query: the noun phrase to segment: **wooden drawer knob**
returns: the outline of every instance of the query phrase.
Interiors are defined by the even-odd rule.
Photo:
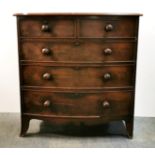
[[[108,32],[113,30],[113,25],[112,24],[108,24],[105,26],[105,30]]]
[[[44,24],[41,26],[41,30],[44,32],[48,32],[50,29],[48,24]]]
[[[49,55],[51,51],[50,50],[49,48],[43,48],[42,50],[42,54],[47,55]]]
[[[44,80],[50,80],[51,78],[51,74],[49,73],[44,73],[42,77],[43,77]]]
[[[109,73],[105,73],[104,76],[105,81],[106,80],[110,80],[111,78],[111,74]]]
[[[109,108],[110,107],[110,103],[107,101],[103,101],[102,103],[102,107],[105,108]]]
[[[45,102],[44,100],[43,106],[45,107],[49,107],[51,105],[51,101],[50,100],[46,100]]]
[[[110,48],[106,48],[105,50],[104,48],[104,54],[107,55],[111,55],[112,54],[112,50]]]

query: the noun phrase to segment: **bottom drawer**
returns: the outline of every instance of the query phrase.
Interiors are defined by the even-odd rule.
[[[128,115],[132,113],[133,107],[134,98],[133,91],[119,91],[103,92],[91,93],[81,92],[77,93],[61,92],[53,92],[31,91],[22,91],[22,112],[25,113],[38,114],[45,115],[72,116],[121,116]]]

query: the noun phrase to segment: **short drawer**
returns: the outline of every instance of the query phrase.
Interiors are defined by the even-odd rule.
[[[65,17],[67,18],[45,17],[28,17],[24,18],[24,17],[20,19],[19,26],[20,36],[31,37],[66,37],[74,37],[75,33],[74,32],[74,20],[73,18]]]
[[[133,92],[131,91],[122,91],[124,92],[118,91],[109,92],[95,93],[64,93],[66,92],[58,93],[51,92],[27,91],[22,91],[22,109],[24,113],[30,113],[46,115],[50,114],[57,115],[78,116],[83,115],[87,116],[96,115],[101,115],[109,117],[112,116],[118,116],[131,114],[133,105]]]
[[[133,86],[134,84],[134,69],[133,65],[129,65],[125,66],[124,65],[114,66],[94,67],[83,66],[67,67],[69,66],[64,67],[52,66],[43,66],[23,65],[21,71],[22,80],[21,84],[23,85],[32,86],[36,86],[57,87],[116,87]]]
[[[62,42],[42,41],[38,41],[34,40],[32,41],[22,41],[21,43],[20,58],[22,60],[43,61],[64,61],[68,62],[72,61],[77,62],[81,61],[88,62],[94,62],[115,61],[131,61],[135,60],[135,54],[136,56],[135,49],[135,43],[131,42],[106,42],[99,40],[101,41],[82,41],[84,40],[79,41],[75,41],[69,42],[71,41]]]
[[[119,19],[117,19],[113,20],[109,18],[110,19],[91,19],[91,17],[87,18],[82,18],[79,21],[80,29],[79,36],[82,37],[124,37],[135,37],[136,35],[136,17],[119,17]]]

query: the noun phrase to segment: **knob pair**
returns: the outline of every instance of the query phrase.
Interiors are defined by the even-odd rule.
[[[44,24],[41,26],[41,30],[44,32],[46,32],[50,31],[50,28],[48,24],[46,24],[48,23]],[[107,24],[105,27],[105,29],[108,33],[108,31],[112,31],[113,29],[113,25],[111,24]]]

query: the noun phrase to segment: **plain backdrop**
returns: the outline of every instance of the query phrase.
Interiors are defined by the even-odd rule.
[[[31,12],[96,12],[105,13],[103,12],[112,13],[143,13],[145,16],[140,17],[139,38],[138,50],[137,77],[136,89],[135,112],[135,116],[140,116],[155,117],[155,21],[154,17],[155,13],[154,4],[153,5],[154,0],[107,0],[56,0],[17,0],[0,0],[0,112],[20,112],[19,91],[19,87],[18,64],[17,45],[16,24],[16,18],[12,16],[14,12],[15,13],[20,12],[24,13]]]

